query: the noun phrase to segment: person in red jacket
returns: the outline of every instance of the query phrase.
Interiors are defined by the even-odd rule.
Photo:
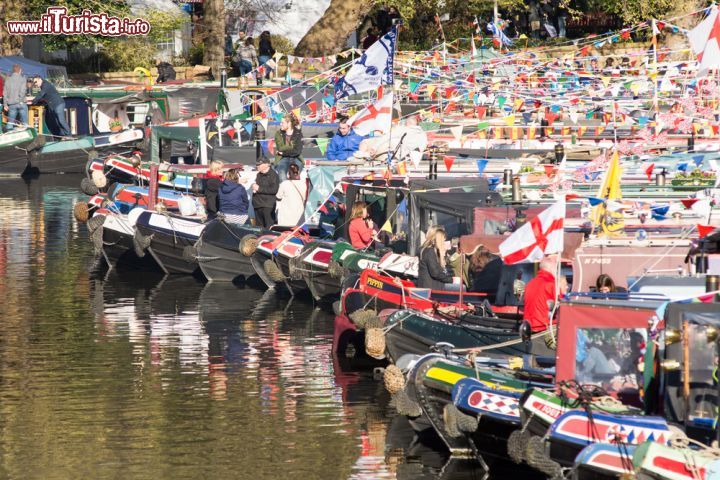
[[[354,202],[351,213],[351,218],[348,229],[348,234],[350,238],[350,242],[355,249],[364,249],[372,245],[377,229],[372,221],[368,216],[367,205],[364,201]]]
[[[555,301],[556,295],[556,284],[555,273],[557,269],[557,259],[553,256],[544,258],[540,263],[538,275],[526,284],[524,295],[525,301],[524,306],[523,319],[528,322],[533,332],[539,332],[547,329],[550,321],[549,319],[550,313],[549,302]]]

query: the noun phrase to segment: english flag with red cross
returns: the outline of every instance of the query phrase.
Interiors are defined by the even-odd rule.
[[[539,215],[523,225],[502,243],[499,246],[501,256],[505,264],[528,263],[535,263],[541,261],[546,255],[561,253],[564,247],[564,220],[566,213],[566,203],[564,198],[543,211]]]
[[[362,136],[366,136],[373,132],[384,134],[389,132],[392,119],[393,95],[392,92],[387,94],[364,109],[359,111],[349,119],[348,123],[353,127],[355,133]]]
[[[717,7],[713,6],[709,10],[708,16],[695,27],[687,33],[692,50],[697,55],[699,64],[698,67],[697,76],[702,76],[707,75],[708,71],[720,68],[720,18]]]

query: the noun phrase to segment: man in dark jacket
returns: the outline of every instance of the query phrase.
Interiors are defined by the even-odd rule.
[[[39,93],[32,102],[32,105],[36,105],[43,101],[47,106],[47,110],[46,114],[48,117],[53,116],[56,123],[60,129],[59,136],[70,136],[70,129],[67,123],[65,115],[65,102],[58,92],[54,85],[39,77],[34,78],[34,86],[41,89]]]
[[[252,186],[253,195],[252,202],[255,212],[256,224],[261,227],[268,228],[274,224],[273,214],[275,210],[276,196],[279,186],[279,178],[277,173],[271,167],[271,162],[268,158],[263,156],[257,160],[257,174],[255,182]]]
[[[158,77],[156,81],[158,83],[163,83],[172,80],[176,80],[176,72],[173,66],[167,62],[162,61],[158,61],[156,65],[158,72]]]

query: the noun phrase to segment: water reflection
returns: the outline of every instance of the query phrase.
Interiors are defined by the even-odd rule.
[[[72,204],[84,196],[78,191],[79,176],[46,176],[32,181],[0,180],[0,312],[4,318],[0,326],[0,445],[2,449],[0,476],[7,478],[115,478],[120,470],[127,478],[197,478],[217,474],[233,478],[483,478],[475,464],[450,462],[426,439],[416,438],[404,419],[394,417],[386,391],[365,367],[332,356],[332,315],[308,303],[266,292],[220,284],[206,284],[193,278],[95,268],[85,227],[72,218]]]

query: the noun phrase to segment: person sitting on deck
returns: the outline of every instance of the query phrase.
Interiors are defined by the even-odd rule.
[[[489,302],[494,304],[501,276],[503,263],[501,257],[493,255],[486,247],[480,247],[471,257],[469,266],[471,283],[470,287],[472,292],[479,292],[486,293]]]
[[[452,274],[447,271],[445,259],[448,247],[446,243],[446,233],[443,226],[431,226],[427,233],[426,238],[421,247],[419,258],[418,275],[418,280],[417,285],[421,288],[429,288],[433,290],[446,290],[451,289],[446,285],[456,283]]]
[[[362,250],[372,246],[374,238],[377,233],[377,229],[372,220],[368,217],[367,205],[365,202],[360,201],[353,203],[350,222],[348,228],[348,234],[351,244],[354,248]]]
[[[231,169],[225,175],[219,194],[219,206],[220,212],[224,214],[225,220],[231,223],[241,224],[245,224],[248,218],[248,212],[249,202],[247,192],[245,188],[240,182],[240,175],[238,169]]]
[[[348,123],[348,117],[342,115],[337,123],[339,123],[338,132],[332,138],[329,144],[326,153],[327,160],[346,160],[354,154],[358,149],[364,137],[357,134]]]
[[[223,162],[218,160],[213,160],[210,164],[208,170],[205,174],[204,178],[205,206],[207,214],[209,220],[215,218],[219,209],[219,203],[218,194],[223,181],[223,173],[222,175]]]
[[[550,321],[550,313],[549,302],[555,301],[556,291],[556,284],[555,273],[557,269],[557,259],[551,256],[543,259],[539,265],[539,271],[535,278],[534,278],[527,283],[524,294],[525,301],[523,315],[523,320],[528,322],[533,332],[539,332],[547,329]]]

